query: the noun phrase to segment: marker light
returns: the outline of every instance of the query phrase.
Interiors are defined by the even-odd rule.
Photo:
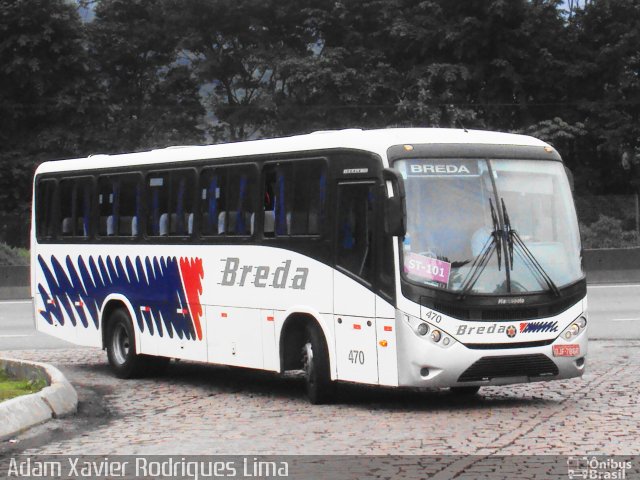
[[[442,336],[440,331],[438,330],[434,330],[431,335],[431,339],[436,343],[440,341],[441,337]]]
[[[414,147],[411,145],[404,145],[404,150],[410,152],[408,151],[413,151]]]
[[[553,148],[548,146],[545,146],[544,149],[544,151],[548,153],[552,153],[553,152]]]
[[[387,347],[388,345],[388,344],[387,340],[382,340],[378,342],[381,347]]]
[[[429,326],[425,323],[420,323],[417,328],[417,332],[421,335],[423,336],[427,334],[429,331]]]

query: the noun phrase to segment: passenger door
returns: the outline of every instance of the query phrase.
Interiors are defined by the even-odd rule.
[[[375,180],[360,180],[338,183],[337,188],[336,234],[334,241],[335,264],[334,277],[334,320],[338,379],[374,384],[378,384],[378,375],[375,316],[375,295],[372,290],[375,272],[374,242],[379,189]]]

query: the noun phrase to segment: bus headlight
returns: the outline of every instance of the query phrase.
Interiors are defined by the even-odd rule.
[[[575,337],[576,337],[585,329],[587,324],[587,320],[585,316],[581,316],[572,323],[562,332],[561,337],[566,340],[569,341]]]
[[[425,321],[421,319],[406,314],[402,314],[404,319],[418,337],[425,339],[442,348],[447,348],[453,345],[455,342],[454,338]]]
[[[422,336],[426,335],[429,331],[429,326],[425,323],[420,323],[417,328],[417,333],[421,335]]]

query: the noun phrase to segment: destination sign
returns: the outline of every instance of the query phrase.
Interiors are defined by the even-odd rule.
[[[479,172],[478,165],[476,160],[450,160],[439,159],[435,160],[422,160],[418,162],[410,162],[407,166],[407,172],[408,176],[478,176]]]

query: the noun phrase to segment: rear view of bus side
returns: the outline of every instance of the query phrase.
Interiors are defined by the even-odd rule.
[[[214,146],[169,148],[147,152],[42,163],[35,175],[32,227],[32,289],[37,329],[76,344],[104,348],[117,376],[127,378],[158,372],[173,358],[275,371],[303,370],[308,395],[315,404],[330,399],[335,380],[392,387],[451,388],[461,394],[475,393],[481,386],[569,378],[583,375],[587,345],[586,287],[576,215],[567,174],[558,153],[548,145],[530,137],[489,132],[436,129],[391,129],[374,131],[349,130]]]

